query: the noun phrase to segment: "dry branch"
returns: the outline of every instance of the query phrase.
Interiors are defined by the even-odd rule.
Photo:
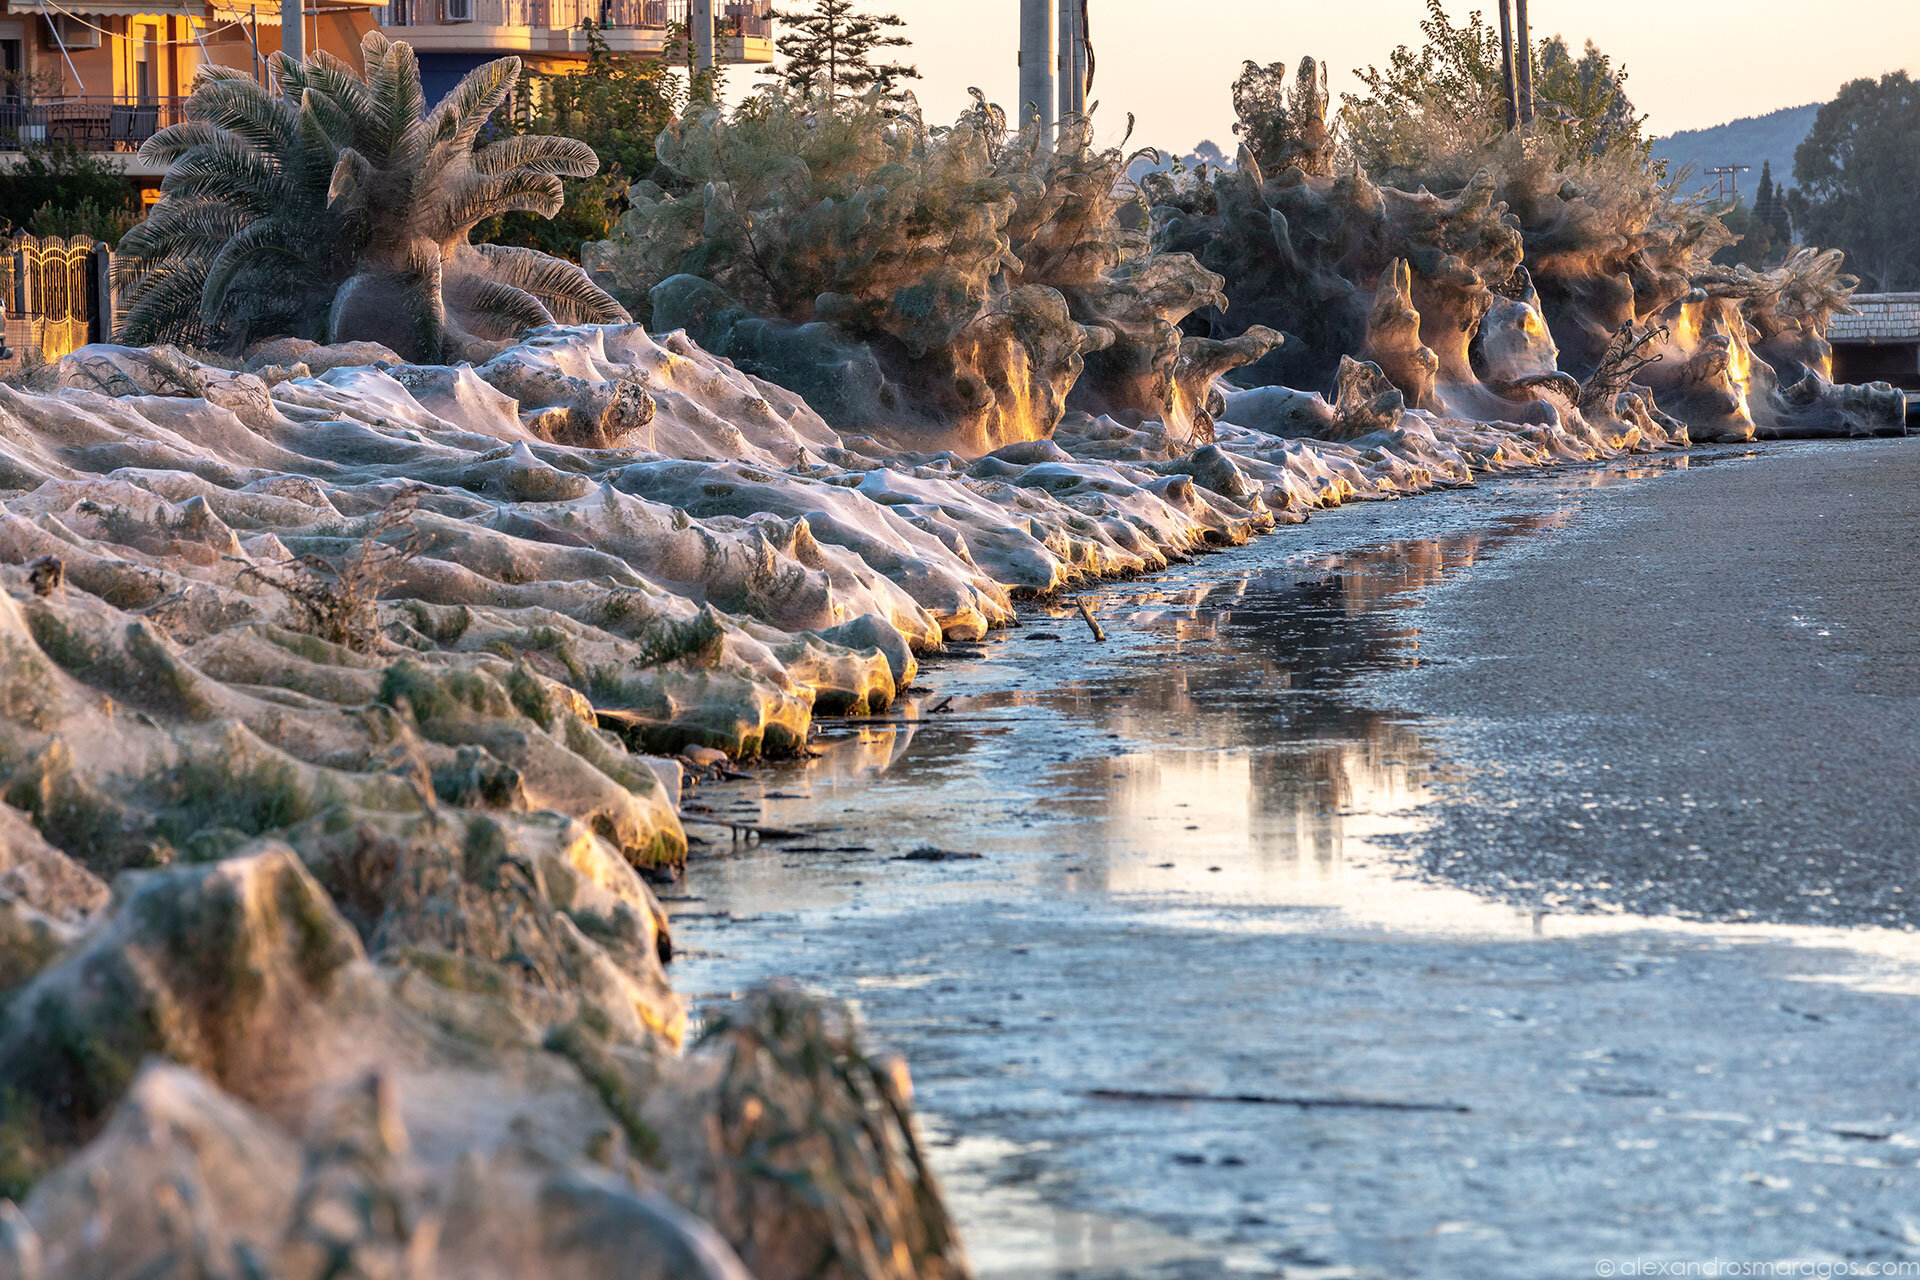
[[[413,522],[424,488],[414,486],[395,497],[365,533],[358,546],[338,560],[316,555],[305,555],[266,565],[247,563],[239,576],[252,576],[288,597],[300,614],[300,629],[326,640],[362,652],[372,649],[379,635],[374,603],[400,570],[424,550],[420,534]]]

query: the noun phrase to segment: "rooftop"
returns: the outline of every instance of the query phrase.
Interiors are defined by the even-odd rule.
[[[1849,300],[1854,313],[1833,315],[1827,337],[1831,342],[1864,344],[1920,342],[1920,292],[1856,294]]]

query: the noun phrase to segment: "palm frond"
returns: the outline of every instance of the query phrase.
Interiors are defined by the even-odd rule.
[[[564,205],[564,192],[561,179],[554,174],[511,172],[490,175],[467,172],[454,178],[432,214],[441,240],[462,236],[478,222],[504,213],[522,211],[550,218]]]
[[[498,140],[474,152],[471,163],[476,170],[485,174],[497,174],[513,171],[557,175],[563,177],[588,177],[598,172],[600,160],[589,144],[574,138],[549,135],[517,135]]]
[[[427,129],[436,142],[458,152],[470,152],[474,140],[485,123],[506,99],[519,75],[522,62],[516,57],[509,56],[484,64],[470,72],[434,109]]]
[[[211,143],[196,148],[175,161],[162,181],[162,193],[183,198],[217,198],[255,210],[258,216],[267,216],[281,203],[285,194],[285,174],[281,159],[237,142]]]
[[[324,93],[356,121],[363,119],[373,112],[373,100],[367,85],[348,63],[323,50],[317,50],[308,55],[305,73],[307,86]]]
[[[461,316],[462,326],[485,337],[513,338],[525,330],[555,323],[555,318],[548,308],[530,293],[511,285],[473,275],[455,276],[445,290],[449,310]],[[476,326],[475,320],[486,322]]]
[[[228,240],[209,265],[201,293],[200,317],[203,323],[213,324],[226,302],[228,293],[237,275],[255,259],[268,255],[275,255],[297,264],[305,264],[308,260],[290,227],[276,219],[269,218],[251,222]]]
[[[244,142],[223,127],[203,121],[190,120],[165,127],[152,135],[141,145],[138,154],[144,162],[167,166],[195,147],[229,139]]]
[[[583,269],[571,262],[534,250],[520,247],[480,244],[469,247],[486,261],[486,279],[520,289],[542,301],[561,323],[630,323],[631,315],[612,297],[596,285]]]
[[[200,83],[213,81],[234,80],[253,82],[253,74],[247,70],[215,63],[203,63],[196,72],[194,82],[189,91],[197,89]]]
[[[250,80],[215,79],[200,85],[186,103],[185,112],[189,119],[218,125],[265,150],[290,150],[296,141],[292,106]]]
[[[298,118],[304,144],[311,148],[318,144],[330,151],[352,146],[355,139],[356,123],[351,113],[344,108],[329,94],[310,84],[301,93]]]
[[[170,197],[161,201],[150,215],[123,235],[114,257],[115,282],[130,279],[148,269],[147,264],[198,246],[209,256],[246,223],[245,214],[226,202],[211,200],[179,200]]]
[[[119,333],[120,341],[131,345],[148,345],[166,341],[193,327],[198,322],[200,294],[205,277],[205,262],[187,259],[155,273],[147,278],[146,286],[126,301]]]
[[[362,140],[372,159],[387,165],[412,163],[423,150],[426,131],[423,116],[425,107],[417,60],[410,46],[403,42],[389,43],[377,63],[368,63],[368,84],[372,104],[365,121],[366,135]]]

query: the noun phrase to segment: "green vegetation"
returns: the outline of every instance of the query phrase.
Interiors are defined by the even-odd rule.
[[[128,179],[103,158],[68,146],[29,147],[18,160],[0,166],[0,236],[19,231],[42,237],[68,237],[86,235],[113,245],[140,219],[139,205]]]
[[[473,229],[476,238],[504,245],[518,245],[577,261],[582,242],[606,238],[626,206],[626,187],[654,172],[654,140],[680,113],[690,99],[689,82],[680,79],[665,59],[612,53],[598,27],[590,21],[582,24],[590,48],[586,68],[578,74],[526,79],[527,96],[540,104],[533,118],[523,124],[498,120],[489,128],[504,136],[554,133],[586,143],[599,159],[599,173],[563,179],[564,203],[551,218],[528,212],[510,212],[484,220]]]
[[[859,97],[875,90],[890,101],[900,97],[900,82],[919,78],[919,71],[910,64],[880,61],[876,55],[882,50],[909,46],[910,41],[894,32],[906,24],[896,15],[863,13],[854,9],[852,0],[813,0],[812,11],[779,11],[773,15],[782,27],[774,42],[783,62],[762,72],[775,77],[786,90],[803,95],[820,89],[830,101],[845,96]]]
[[[244,763],[224,756],[193,756],[181,762],[157,788],[165,813],[155,825],[155,833],[177,846],[188,846],[196,836],[203,836],[195,860],[215,860],[232,852],[232,841],[219,833],[240,832],[250,837],[285,829],[312,816],[320,807],[291,758],[263,758]]]
[[[1819,109],[1812,130],[1795,152],[1795,187],[1787,196],[1794,224],[1806,241],[1844,249],[1852,269],[1862,274],[1873,291],[1895,291],[1920,289],[1920,235],[1914,228],[1914,198],[1920,187],[1920,87],[1902,70],[1874,80],[1863,78],[1845,84],[1836,98]]]
[[[383,704],[397,707],[404,699],[418,721],[426,723],[467,712],[483,717],[506,717],[514,714],[509,698],[497,683],[483,673],[463,668],[430,669],[411,658],[403,658],[388,669],[383,678],[377,699]]]
[[[1763,161],[1760,180],[1753,207],[1753,217],[1757,228],[1765,228],[1770,244],[1783,251],[1792,242],[1791,221],[1784,187],[1774,183],[1771,161]]]
[[[1786,189],[1774,183],[1770,161],[1763,161],[1760,180],[1751,203],[1737,201],[1721,215],[1727,229],[1740,237],[1740,241],[1717,252],[1712,260],[1722,265],[1744,265],[1759,270],[1768,268],[1784,258],[1793,245]]]
[[[482,129],[505,100],[520,71],[517,58],[500,59],[472,71],[430,114],[425,112],[417,62],[410,48],[371,31],[362,43],[367,76],[321,51],[299,64],[275,55],[270,90],[228,67],[203,66],[183,122],[160,131],[142,147],[142,156],[169,165],[162,202],[123,239],[114,269],[128,309],[120,338],[135,345],[176,342],[229,351],[280,333],[329,341],[374,340],[417,360],[438,360],[543,323],[623,318],[624,313],[574,265],[531,249],[471,243],[474,226],[509,212],[555,215],[564,206],[563,177],[590,177],[599,166],[591,147],[571,139],[524,133],[475,147]]]

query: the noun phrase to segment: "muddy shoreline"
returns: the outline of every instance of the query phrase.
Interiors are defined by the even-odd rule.
[[[1019,628],[989,636],[978,657],[930,663],[912,706],[952,705],[922,726],[836,727],[816,760],[701,793],[718,812],[810,832],[805,840],[696,849],[675,918],[679,980],[696,1012],[773,967],[859,1006],[873,1036],[913,1064],[921,1116],[971,1254],[982,1275],[1435,1274],[1470,1265],[1495,1276],[1587,1271],[1603,1256],[1907,1257],[1898,1222],[1915,1173],[1905,1145],[1920,1129],[1898,1064],[1859,1061],[1858,1046],[1909,1027],[1920,962],[1907,935],[1883,930],[1704,924],[1627,913],[1593,895],[1544,903],[1513,886],[1433,874],[1429,846],[1465,797],[1498,783],[1500,738],[1471,753],[1472,732],[1391,691],[1452,678],[1468,638],[1436,634],[1453,596],[1560,552],[1626,506],[1654,507],[1685,486],[1747,473],[1763,479],[1851,455],[1841,448],[1712,449],[1483,483],[1472,503],[1412,500],[1324,513],[1300,530],[1087,594],[1112,639],[1098,646],[1065,604],[1029,607]],[[1149,1099],[1177,1095],[1319,1097],[1467,1107],[1463,1114]],[[980,858],[908,860],[926,845]],[[1603,576],[1604,566],[1575,556],[1570,578]]]

